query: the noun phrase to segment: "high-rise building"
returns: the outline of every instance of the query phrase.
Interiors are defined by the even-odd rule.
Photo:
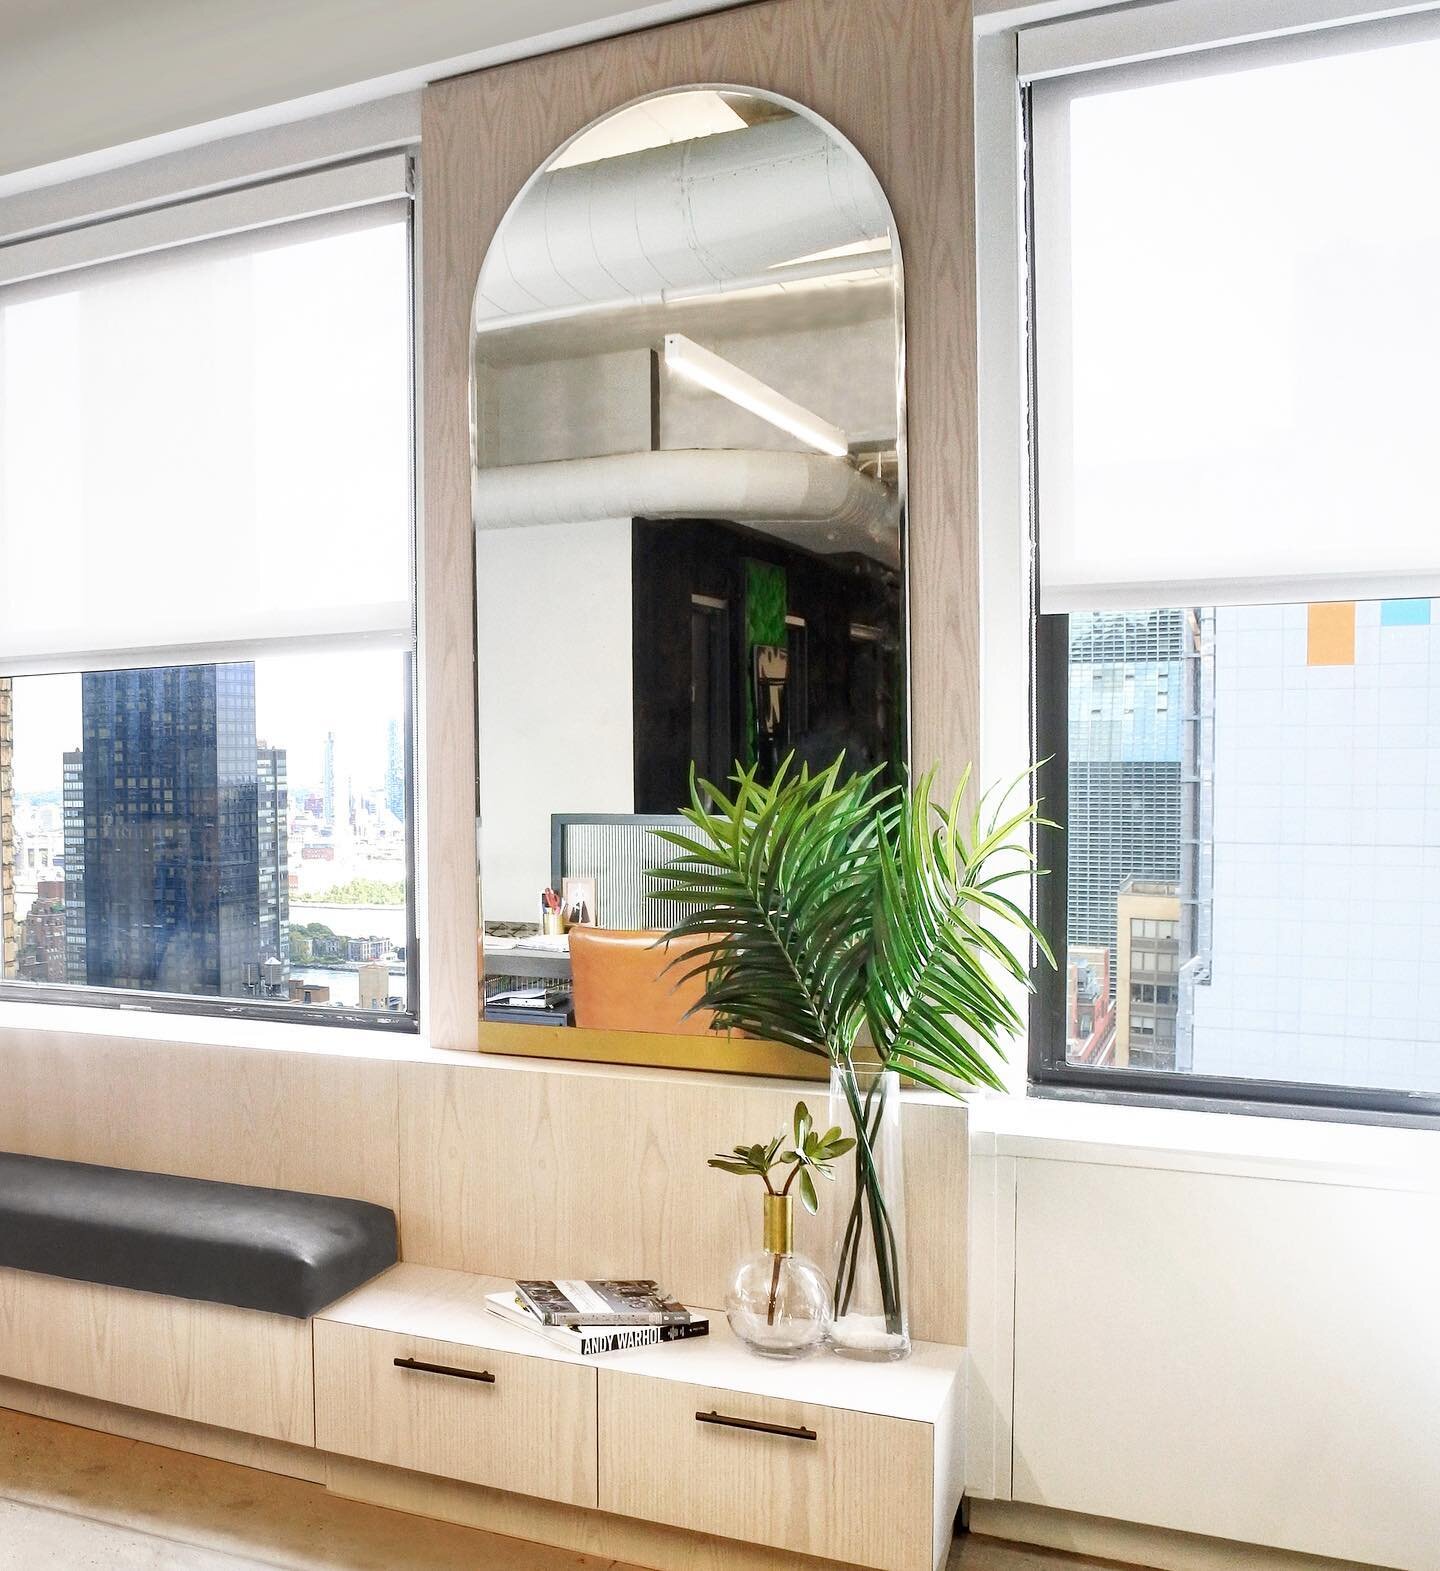
[[[1181,902],[1178,884],[1131,879],[1123,887],[1117,899],[1117,942],[1114,1051],[1111,1061],[1118,1067],[1176,1069],[1177,1024],[1181,960]]]
[[[287,755],[283,749],[260,746],[256,752],[257,776],[260,954],[261,962],[274,957],[289,965],[289,887]]]
[[[38,881],[35,895],[24,921],[18,924],[18,954],[16,973],[21,980],[44,984],[63,983],[66,979],[64,884],[59,878]]]
[[[1070,615],[1067,905],[1069,944],[1106,947],[1114,955],[1117,944],[1117,899],[1129,879],[1177,883],[1181,875],[1183,718],[1186,688],[1187,612],[1169,609],[1129,612],[1096,612]]]
[[[89,673],[82,678],[86,979],[90,985],[240,997],[257,973],[260,956],[257,782],[254,666],[246,663]]]
[[[1214,889],[1208,984],[1195,990],[1194,1069],[1199,1073],[1386,1087],[1437,1094],[1440,1083],[1430,982],[1440,912],[1440,600],[1421,598],[1219,608],[1215,613],[1213,849]]]
[[[336,823],[337,816],[336,742],[334,732],[326,734],[323,751],[322,773],[323,814],[325,825],[333,829]]]
[[[13,706],[12,678],[0,678],[0,977],[14,976],[16,960],[14,889],[13,760]]]
[[[85,937],[85,825],[83,755],[79,749],[62,754],[62,788],[66,970],[65,981],[83,986],[87,980]]]
[[[388,722],[387,735],[387,762],[385,786],[385,800],[389,812],[403,823],[405,816],[405,775],[404,740],[400,722],[393,718]]]

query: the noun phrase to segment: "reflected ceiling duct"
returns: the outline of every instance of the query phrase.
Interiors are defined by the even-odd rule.
[[[844,459],[818,454],[779,451],[682,449],[633,453],[481,469],[474,475],[474,519],[477,529],[500,529],[624,518],[718,519],[764,527],[767,534],[822,554],[857,553],[900,567],[895,492]]]
[[[477,329],[519,313],[560,311],[749,279],[795,259],[889,237],[889,215],[865,164],[808,118],[796,115],[737,130],[543,173],[509,211],[488,253],[474,307]]]

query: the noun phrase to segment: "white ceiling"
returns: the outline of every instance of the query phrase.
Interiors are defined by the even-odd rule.
[[[0,0],[0,194],[82,174],[121,160],[103,155],[125,147],[123,158],[155,155],[227,131],[243,130],[422,86],[428,80],[720,7],[728,0],[663,0],[650,4],[611,0]]]

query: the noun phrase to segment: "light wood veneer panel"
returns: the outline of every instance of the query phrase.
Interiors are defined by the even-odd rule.
[[[141,1442],[321,1484],[325,1481],[325,1458],[310,1445],[279,1441],[112,1403],[66,1391],[0,1377],[0,1408]]]
[[[555,1546],[563,1550],[665,1571],[848,1571],[839,1561],[796,1555],[789,1552],[472,1485],[332,1455],[327,1460],[327,1487],[331,1493],[391,1508]]]
[[[405,1260],[415,1263],[503,1276],[655,1276],[687,1303],[721,1306],[731,1268],[743,1254],[759,1247],[759,1196],[749,1187],[705,1166],[711,1153],[785,1129],[798,1096],[824,1117],[825,1088],[640,1070],[607,1070],[484,1059],[467,1066],[401,1065],[401,1184]],[[967,1184],[967,1112],[963,1105],[907,1095],[904,1107],[912,1331],[921,1340],[965,1342],[965,1219]],[[821,1219],[797,1217],[798,1247],[826,1265],[837,1209],[822,1202]]]
[[[0,1268],[0,1375],[174,1417],[306,1446],[314,1442],[311,1336],[308,1321]]]
[[[703,1386],[622,1374],[600,1368],[600,1507],[607,1511],[809,1554],[834,1556],[887,1571],[932,1571],[933,1428],[930,1424]],[[715,1412],[735,1418],[809,1430],[814,1439],[758,1433],[698,1421],[696,1414]]]
[[[538,1338],[535,1357],[321,1319],[314,1323],[317,1444],[322,1450],[575,1505],[596,1505],[596,1379],[593,1365],[546,1358]],[[395,1359],[408,1358],[493,1376],[493,1383],[433,1372],[398,1368]]]
[[[182,1043],[35,1030],[0,1030],[0,1150],[121,1167],[369,1200],[394,1209],[398,1204],[396,1064],[379,1059]]]

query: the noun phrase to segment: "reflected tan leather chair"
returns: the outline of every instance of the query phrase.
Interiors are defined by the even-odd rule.
[[[675,956],[700,947],[702,940],[687,939],[656,947],[664,932],[657,930],[614,930],[582,925],[569,928],[573,1004],[576,1027],[706,1036],[713,1031],[713,1012],[708,1010],[685,1013],[703,997],[703,976],[684,981],[685,964],[666,970]]]

